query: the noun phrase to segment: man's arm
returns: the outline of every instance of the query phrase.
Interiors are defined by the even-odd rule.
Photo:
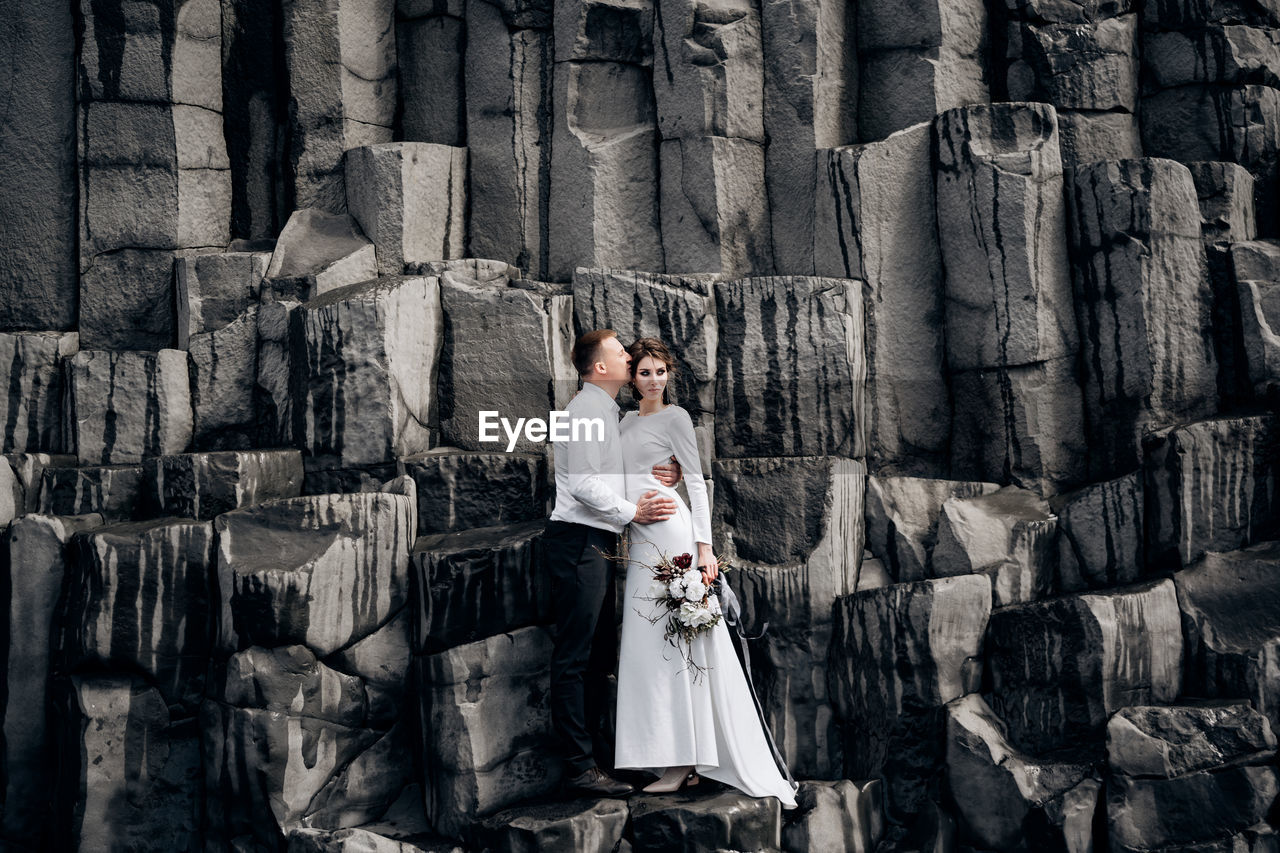
[[[605,482],[601,442],[579,439],[566,442],[556,451],[566,453],[569,490],[575,499],[598,512],[618,525],[625,525],[636,516],[637,505],[625,499]]]

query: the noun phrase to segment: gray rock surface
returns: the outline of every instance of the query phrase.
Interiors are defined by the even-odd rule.
[[[73,676],[56,683],[54,690],[59,751],[68,761],[59,772],[53,798],[55,809],[51,827],[54,849],[82,851],[128,849],[153,853],[201,850],[201,759],[198,735],[190,720],[173,719],[162,695],[142,678],[124,675]],[[134,751],[140,743],[148,745],[145,762]]]
[[[398,464],[405,474],[412,478],[418,489],[418,533],[423,536],[497,524],[510,524],[544,518],[546,511],[546,465],[540,454],[475,453],[454,448],[438,448],[427,452],[402,458]]]
[[[378,273],[400,275],[408,264],[463,257],[466,238],[466,149],[418,142],[398,142],[352,148],[345,153],[347,208],[375,248]]]
[[[201,449],[244,449],[254,444],[258,427],[254,393],[254,382],[257,374],[258,327],[257,306],[250,306],[245,312],[228,324],[213,331],[193,336],[189,342],[189,359],[192,417],[192,446]]]
[[[975,689],[983,640],[991,610],[991,583],[986,576],[969,575],[890,586],[842,597],[836,601],[829,678],[837,714],[845,728],[845,774],[857,778],[885,774],[885,808],[893,821],[919,812],[927,801],[924,778],[941,759],[943,744],[936,738],[943,705]]]
[[[1237,164],[1212,161],[1186,163],[1191,172],[1199,200],[1202,219],[1202,232],[1206,242],[1226,241],[1234,242],[1254,240],[1256,236],[1257,220],[1254,198],[1254,180],[1247,170]]]
[[[540,539],[544,523],[539,520],[508,527],[491,527],[425,536],[415,542],[410,569],[416,619],[414,628],[415,652],[431,654],[531,625],[551,622],[551,590],[541,562]]]
[[[61,361],[78,352],[78,336],[74,333],[0,333],[0,361],[10,378],[3,433],[0,437],[5,453],[41,452],[62,453],[65,449],[63,430],[64,378]]]
[[[561,766],[549,743],[549,669],[552,640],[544,628],[531,627],[468,644],[434,655],[419,657],[417,661],[426,786],[424,793],[427,816],[436,830],[453,836],[477,817],[485,817],[526,798],[552,791],[559,781]]]
[[[482,821],[474,830],[475,838],[484,849],[509,851],[519,853],[551,849],[570,849],[587,853],[612,853],[622,841],[623,833],[629,818],[629,808],[623,801],[603,799],[594,801],[584,800],[508,809]]]
[[[1144,496],[1143,479],[1138,471],[1123,477],[1087,486],[1074,492],[1060,495],[1049,502],[1058,520],[1057,589],[1064,593],[1131,584],[1138,580],[1144,565]]]
[[[395,15],[395,0],[360,3],[349,0],[289,0],[282,8],[285,64],[292,107],[289,112],[288,145],[292,184],[297,208],[316,208],[337,214],[346,210],[343,152],[350,148],[392,141],[397,99]]]
[[[203,333],[216,331],[232,323],[259,299],[263,282],[272,254],[265,252],[228,252],[212,254],[198,254],[175,259],[174,280],[177,316],[176,343],[178,349],[189,349],[192,338]]]
[[[410,498],[383,493],[345,494],[277,500],[221,514],[215,521],[218,539],[217,588],[220,601],[218,648],[227,653],[251,645],[303,644],[321,657],[372,634],[403,606],[407,598],[408,563],[415,513]]]
[[[836,782],[802,781],[797,796],[797,814],[787,814],[782,831],[782,850],[788,853],[801,853],[816,849],[839,849],[856,853],[872,853],[879,841],[884,828],[879,794],[883,785],[880,780],[858,782],[842,779]]]
[[[212,524],[193,520],[165,519],[154,521],[113,524],[76,533],[68,551],[70,562],[54,640],[60,671],[103,669],[144,673],[170,706],[182,705],[192,716],[203,692],[209,660],[212,620],[210,580],[214,547]],[[185,614],[180,620],[168,616],[174,613]]]
[[[887,467],[898,473],[940,477],[946,471],[945,451],[950,415],[944,373],[942,261],[937,242],[931,127],[923,123],[895,133],[879,143],[820,150],[817,163],[817,207],[814,217],[814,262],[819,275],[863,280],[867,370],[867,452],[874,471]]]
[[[1280,528],[1274,487],[1280,474],[1280,458],[1277,454],[1277,426],[1271,415],[1203,421],[1152,434],[1145,443],[1146,519],[1146,558],[1151,565],[1176,568],[1191,565],[1209,551],[1231,551],[1262,539],[1274,538]]]
[[[1028,843],[1027,827],[1052,821],[1044,815],[1089,778],[1091,771],[1090,763],[1042,760],[1021,753],[1006,740],[1001,722],[979,694],[970,694],[950,702],[946,708],[947,769],[949,786],[958,808],[962,834],[987,849],[1000,850],[1016,849]]]
[[[780,845],[781,815],[780,805],[775,798],[751,798],[734,791],[727,791],[709,798],[685,793],[649,796],[632,806],[632,831],[636,847],[641,850],[656,849],[686,850],[695,849],[725,849],[758,850],[777,849]]]
[[[3,724],[5,787],[0,819],[4,839],[36,848],[50,839],[51,805],[45,795],[55,775],[47,759],[55,743],[49,728],[50,702],[47,686],[51,671],[50,639],[58,600],[68,568],[66,545],[76,532],[99,526],[103,519],[98,515],[62,516],[29,515],[12,523],[5,537],[0,571],[10,594],[7,616],[7,633],[4,638],[5,692]]]
[[[861,292],[856,283],[836,279],[781,277],[718,282],[715,287],[717,325],[716,452],[721,458],[832,455],[859,457],[864,455],[865,328]],[[783,387],[776,381],[781,371],[796,379]]]
[[[1245,762],[1264,763],[1275,754],[1276,740],[1267,718],[1246,704],[1215,703],[1189,706],[1135,706],[1122,709],[1112,717],[1107,726],[1107,748],[1108,764],[1112,771],[1133,777],[1145,776],[1170,779],[1219,766]]]
[[[81,465],[109,465],[137,463],[147,456],[185,452],[192,435],[192,414],[186,352],[165,349],[157,352],[82,350],[67,361],[68,450],[75,452]]]
[[[1217,365],[1210,337],[1212,301],[1201,242],[1199,206],[1194,183],[1187,168],[1167,160],[1148,159],[1099,163],[1076,168],[1067,177],[1076,304],[1083,358],[1084,405],[1089,431],[1089,474],[1101,480],[1132,471],[1137,461],[1138,439],[1141,431],[1206,416],[1215,408]]]
[[[912,477],[882,477],[871,475],[867,480],[865,523],[868,550],[882,560],[891,577],[897,582],[917,581],[936,576],[933,571],[932,556],[937,541],[939,520],[945,504],[952,498],[967,498],[993,493],[999,488],[996,484],[924,479]]]
[[[210,520],[224,512],[276,499],[299,497],[303,475],[301,455],[295,450],[258,450],[183,454],[148,459],[144,464],[146,499],[159,515]]]
[[[292,396],[293,435],[320,467],[337,468],[375,464],[431,448],[430,426],[436,415],[435,379],[442,340],[442,321],[439,284],[434,278],[388,276],[334,290],[300,305],[290,313],[289,339],[291,356]]]
[[[63,516],[97,513],[113,521],[129,520],[135,517],[142,492],[143,465],[131,465],[75,467],[74,456],[66,467],[61,465],[45,467],[41,473],[38,511],[43,514]]]
[[[281,232],[267,270],[265,287],[278,299],[308,300],[328,291],[374,278],[378,273],[375,247],[359,229],[356,220],[349,216],[333,214],[320,209],[304,208],[294,212]]]
[[[1070,746],[1085,750],[1100,748],[1103,728],[1112,713],[1128,705],[1172,702],[1182,687],[1183,642],[1178,601],[1172,581],[1166,580],[1100,593],[1068,596],[993,611],[984,651],[990,679],[992,708],[1005,724],[1009,741],[1019,749],[1035,754]]]
[[[1199,563],[1174,575],[1185,627],[1187,671],[1186,695],[1219,698],[1248,699],[1257,710],[1266,715],[1274,732],[1280,723],[1280,686],[1273,674],[1275,656],[1280,650],[1280,625],[1276,617],[1280,595],[1275,570],[1280,561],[1280,546],[1267,542],[1234,552],[1208,554]]]

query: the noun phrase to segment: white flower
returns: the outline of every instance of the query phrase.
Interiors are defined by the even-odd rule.
[[[686,583],[685,593],[684,597],[687,602],[700,603],[707,592],[707,587],[700,579],[691,583]]]
[[[682,578],[686,586],[696,582],[697,583],[702,583],[702,573],[700,569],[696,568],[691,568],[684,573]]]
[[[691,602],[683,603],[677,615],[678,620],[687,627],[698,628],[708,624],[715,618],[708,608]]]
[[[662,581],[652,580],[647,595],[648,599],[659,601],[666,599],[668,596],[668,585]]]
[[[670,597],[678,600],[684,598],[685,590],[685,582],[683,577],[678,577],[671,581],[667,588]]]

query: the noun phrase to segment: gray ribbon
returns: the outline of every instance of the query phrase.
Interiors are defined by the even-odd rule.
[[[748,686],[757,714],[776,764],[794,791],[799,789],[787,767],[785,761],[776,745],[762,707],[755,690],[751,672],[748,641],[763,637],[769,625],[767,621],[762,625],[760,633],[754,637],[749,637],[744,633],[741,621],[741,604],[729,584],[720,578],[717,583],[722,612],[728,626],[732,629],[731,636],[736,637],[735,644],[739,650],[741,661]]]

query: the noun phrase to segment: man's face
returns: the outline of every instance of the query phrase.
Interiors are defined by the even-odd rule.
[[[597,379],[607,381],[626,382],[630,379],[629,368],[631,359],[626,350],[615,336],[604,340],[600,345],[598,363],[603,364],[607,370],[603,376],[598,371],[595,375]]]

